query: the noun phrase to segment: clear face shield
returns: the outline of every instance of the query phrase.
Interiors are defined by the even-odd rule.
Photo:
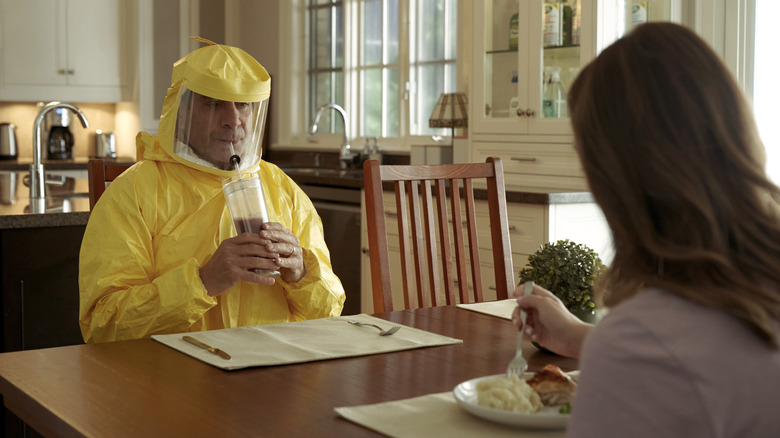
[[[235,170],[231,157],[235,155],[239,157],[239,168],[243,170],[252,168],[259,163],[268,103],[268,99],[257,102],[234,102],[221,100],[201,95],[183,87],[180,92],[173,152],[179,156],[194,163],[223,170]]]

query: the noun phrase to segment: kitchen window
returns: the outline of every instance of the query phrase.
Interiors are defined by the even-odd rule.
[[[306,6],[308,29],[306,67],[306,106],[308,120],[312,119],[318,107],[326,103],[337,103],[346,110],[351,128],[348,137],[379,137],[381,145],[405,146],[430,140],[431,135],[449,135],[449,130],[428,128],[428,118],[442,92],[456,92],[457,16],[457,0],[308,0]],[[341,134],[341,122],[332,111],[323,115],[318,132]]]

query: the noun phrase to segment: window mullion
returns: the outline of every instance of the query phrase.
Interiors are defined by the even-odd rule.
[[[398,70],[398,93],[396,97],[398,100],[398,117],[399,121],[398,136],[406,143],[405,139],[409,136],[410,118],[410,106],[414,99],[414,85],[410,91],[410,95],[408,99],[404,99],[405,84],[410,82],[411,56],[412,50],[410,46],[413,39],[414,30],[411,22],[413,15],[412,7],[416,1],[412,0],[399,0],[399,26],[398,33],[399,37]]]
[[[361,126],[361,110],[360,101],[362,86],[359,67],[361,58],[359,47],[360,36],[362,25],[360,18],[362,5],[360,0],[344,0],[343,38],[344,50],[343,81],[344,104],[350,123],[351,132],[346,134],[352,143],[357,127]]]

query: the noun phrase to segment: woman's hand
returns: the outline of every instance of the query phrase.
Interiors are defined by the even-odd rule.
[[[276,254],[275,261],[280,268],[281,278],[288,283],[296,283],[302,280],[306,273],[306,268],[303,259],[303,254],[299,239],[281,224],[274,222],[268,222],[263,225],[259,236],[272,242],[268,244],[268,249]]]
[[[582,344],[592,326],[582,321],[568,311],[560,299],[543,287],[536,285],[530,295],[523,297],[522,283],[514,292],[513,296],[518,298],[518,306],[513,313],[512,318],[516,325],[533,341],[551,351],[564,356],[578,358]],[[519,316],[520,309],[524,310],[527,314],[525,327],[521,327],[521,322]]]

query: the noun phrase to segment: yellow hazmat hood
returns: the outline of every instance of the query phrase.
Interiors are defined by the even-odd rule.
[[[159,146],[173,159],[190,167],[207,172],[224,176],[230,175],[232,171],[218,169],[187,160],[174,153],[174,147],[177,118],[182,90],[187,89],[199,94],[215,99],[233,102],[261,102],[264,106],[270,95],[271,85],[270,76],[261,64],[250,55],[239,48],[216,44],[204,39],[194,37],[192,38],[210,44],[192,52],[174,64],[171,85],[167,92],[159,124],[158,134]],[[259,143],[262,139],[262,132],[257,137],[256,154],[258,163],[246,163],[255,167],[259,163],[260,149]],[[144,154],[142,150],[144,146],[139,142],[139,157],[154,159],[148,152]],[[264,126],[264,112],[260,127]]]

